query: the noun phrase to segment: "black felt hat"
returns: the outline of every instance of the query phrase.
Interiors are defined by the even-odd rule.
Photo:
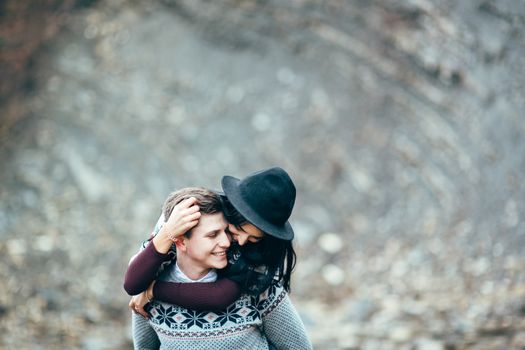
[[[296,190],[294,185],[289,175],[282,169],[278,167],[268,168],[249,175],[242,179],[238,179],[231,176],[224,176],[221,182],[223,190],[231,205],[251,223],[266,233],[275,237],[286,240],[292,240],[294,236],[294,232],[288,220],[290,216],[295,202]]]

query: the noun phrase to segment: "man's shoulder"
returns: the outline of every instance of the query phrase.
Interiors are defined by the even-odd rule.
[[[263,316],[267,314],[277,307],[287,296],[287,293],[281,284],[274,280],[267,289],[257,296],[253,298],[255,298],[255,302],[257,309],[261,312]]]

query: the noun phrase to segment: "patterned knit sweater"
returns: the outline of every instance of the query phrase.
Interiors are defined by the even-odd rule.
[[[160,341],[160,349],[204,349],[208,350],[217,349],[268,349],[268,340],[278,349],[288,349],[307,350],[312,348],[301,319],[283,288],[273,284],[268,290],[256,297],[246,295],[242,296],[225,310],[218,312],[204,311],[200,312],[187,309],[174,305],[156,301],[152,303],[150,324],[155,331]]]

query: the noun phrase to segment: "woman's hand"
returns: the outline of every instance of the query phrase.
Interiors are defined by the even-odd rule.
[[[139,314],[146,318],[148,318],[151,316],[145,311],[144,307],[148,302],[147,291],[145,291],[140,294],[133,296],[130,301],[128,305],[134,312]]]
[[[181,202],[174,207],[170,216],[153,240],[153,244],[158,252],[164,254],[170,250],[172,244],[181,236],[198,224],[201,214],[198,205],[196,205],[196,198],[192,197]]]

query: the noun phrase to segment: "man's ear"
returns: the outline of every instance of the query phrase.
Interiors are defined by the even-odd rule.
[[[179,237],[175,240],[175,244],[177,248],[178,249],[179,249],[183,251],[186,251],[187,247],[186,246],[186,237]]]

